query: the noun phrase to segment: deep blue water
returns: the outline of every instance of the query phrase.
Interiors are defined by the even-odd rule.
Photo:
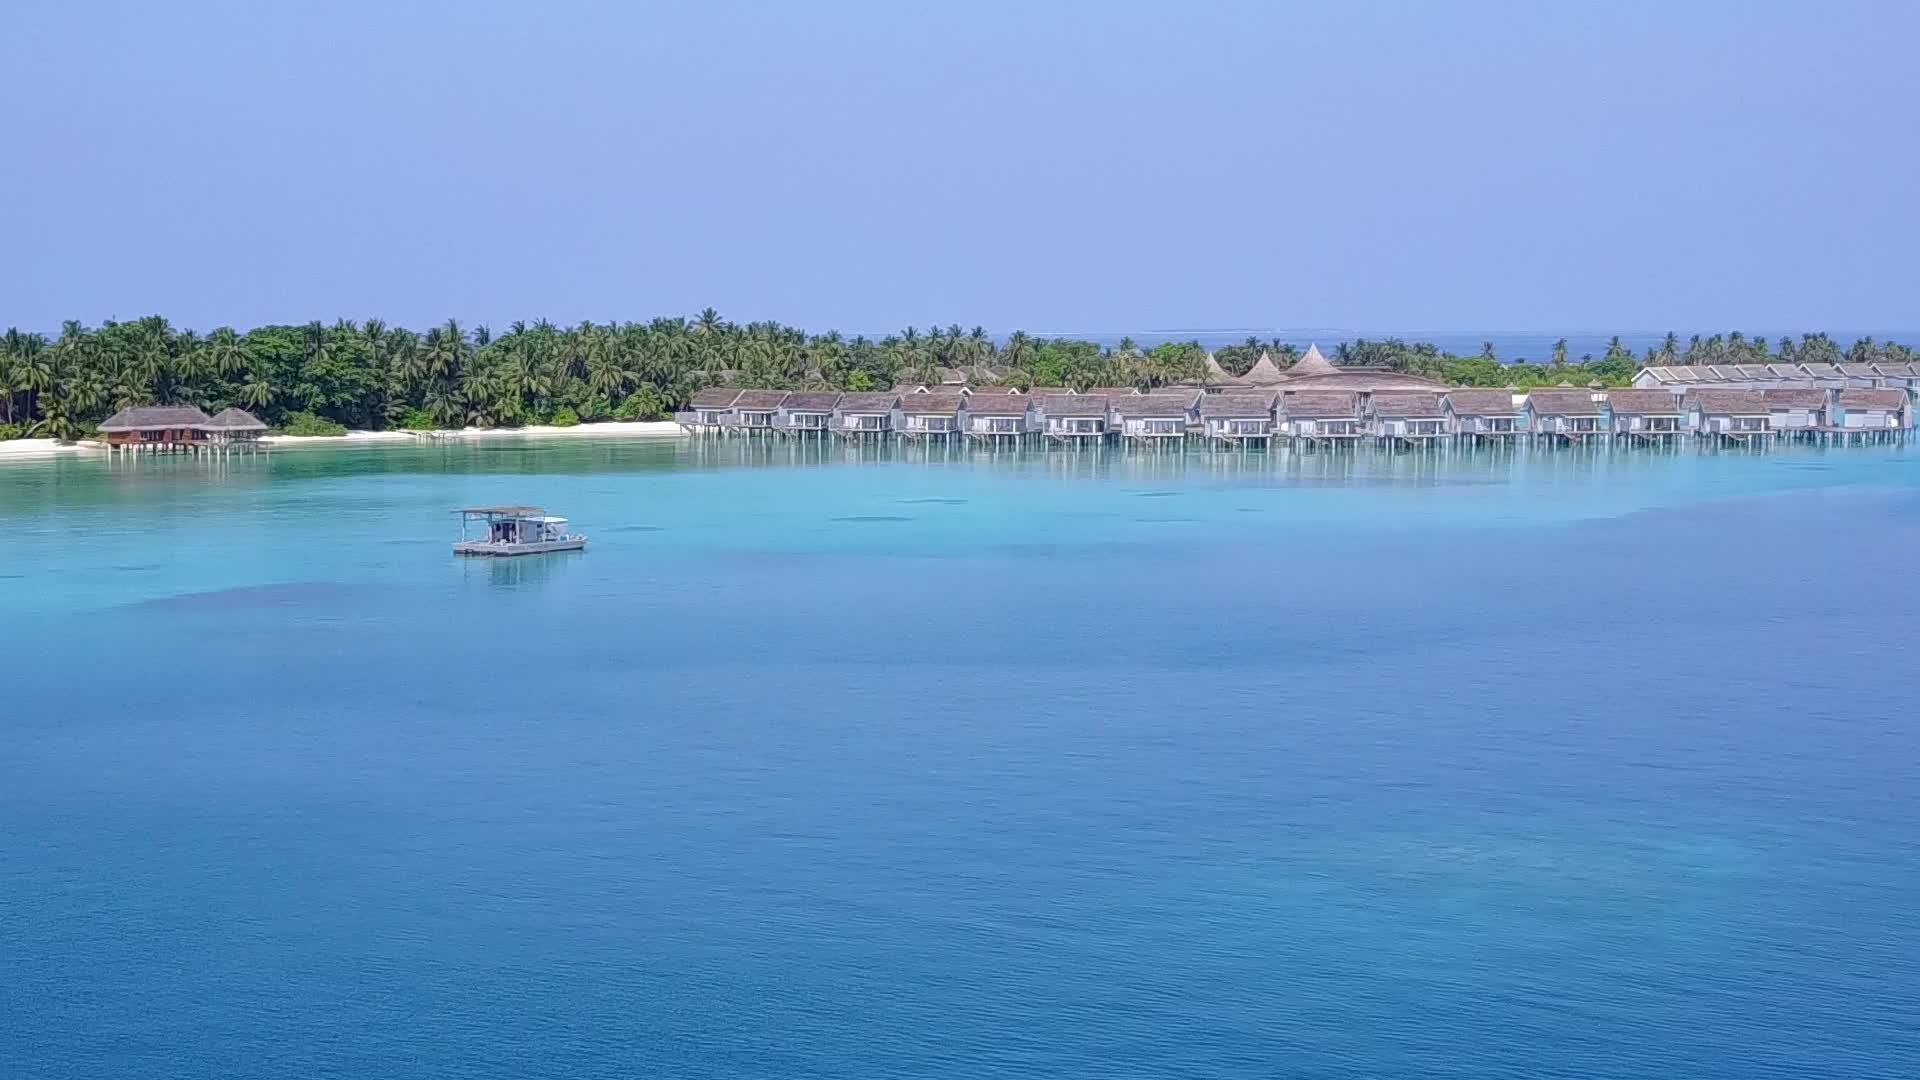
[[[286,452],[230,466],[66,461],[0,471],[0,1077],[311,1077],[1909,1077],[1920,1074],[1920,753],[1914,555],[1920,536],[1920,451],[1470,458],[782,457],[663,444],[580,444]],[[447,555],[452,505],[536,501],[570,515],[595,544],[577,558],[458,563]]]

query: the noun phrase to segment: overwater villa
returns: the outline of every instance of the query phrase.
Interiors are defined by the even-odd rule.
[[[760,436],[773,434],[776,429],[775,420],[789,395],[789,391],[773,390],[747,390],[741,392],[728,410],[721,414],[721,431],[731,435]]]
[[[543,509],[531,506],[492,506],[468,508],[457,511],[461,519],[461,539],[453,544],[453,551],[459,555],[500,557],[584,550],[586,537],[568,533],[566,519],[547,515]],[[482,525],[482,535],[476,539],[469,536],[470,524]]]
[[[1365,429],[1357,393],[1342,391],[1308,391],[1286,394],[1279,402],[1279,429],[1281,433],[1310,445],[1350,445],[1364,435]]]
[[[1611,431],[1605,407],[1593,391],[1580,389],[1563,388],[1535,390],[1527,395],[1525,407],[1526,426],[1536,440],[1569,444],[1585,442],[1610,435]]]
[[[1831,364],[1800,364],[1797,369],[1802,373],[1801,385],[1808,383],[1823,389],[1840,390],[1849,387],[1849,380],[1839,366]]]
[[[734,388],[716,387],[699,391],[693,396],[686,410],[676,415],[676,420],[689,432],[704,434],[719,432],[734,403],[743,391]]]
[[[1038,418],[1048,439],[1053,442],[1066,443],[1100,442],[1108,431],[1109,398],[1093,394],[1048,394],[1037,401]]]
[[[1873,364],[1842,363],[1836,366],[1845,383],[1846,388],[1864,389],[1881,388],[1885,381]]]
[[[1516,404],[1514,391],[1504,389],[1459,389],[1448,392],[1444,397],[1443,405],[1450,420],[1453,433],[1457,439],[1475,444],[1484,443],[1506,444],[1514,441],[1524,430],[1523,409]]]
[[[1766,443],[1774,437],[1772,411],[1767,399],[1768,391],[1740,388],[1709,388],[1695,391],[1686,398],[1689,425],[1699,437],[1731,445],[1754,445]]]
[[[1112,418],[1123,439],[1134,444],[1167,444],[1183,441],[1188,433],[1188,425],[1192,416],[1190,398],[1173,392],[1113,397],[1109,399]]]
[[[848,393],[842,395],[833,413],[832,430],[841,437],[851,439],[872,439],[881,438],[894,431],[893,418],[903,396],[892,392],[873,393]]]
[[[1236,446],[1267,445],[1274,435],[1274,415],[1277,398],[1271,394],[1259,394],[1242,390],[1225,393],[1207,393],[1197,404],[1198,418],[1205,436],[1216,443]]]
[[[977,392],[968,396],[962,415],[965,433],[974,441],[1002,444],[1018,443],[1032,430],[1029,423],[1030,397],[1016,393],[999,393]]]
[[[961,393],[944,391],[937,393],[904,396],[901,400],[899,432],[907,438],[945,440],[957,438],[960,432],[960,414],[966,399]]]
[[[1612,390],[1606,397],[1613,435],[1618,439],[1665,444],[1677,443],[1689,430],[1687,411],[1680,396],[1663,389],[1651,390]],[[1710,392],[1703,389],[1695,393]]]
[[[1774,388],[1760,391],[1769,417],[1769,429],[1781,437],[1795,440],[1812,438],[1826,426],[1828,395],[1823,389],[1804,388]]]
[[[1381,444],[1399,448],[1413,448],[1436,444],[1451,434],[1451,422],[1440,394],[1428,392],[1382,391],[1371,396],[1372,433]]]
[[[1837,441],[1848,444],[1891,440],[1900,437],[1911,424],[1911,399],[1905,391],[1890,389],[1868,389],[1864,390],[1842,390],[1835,398],[1830,431]]]
[[[825,391],[797,391],[787,395],[775,416],[775,429],[789,435],[808,437],[824,435],[829,431],[833,414],[842,397],[839,392]]]
[[[98,426],[110,451],[153,453],[194,452],[205,441],[203,427],[211,419],[195,405],[134,407],[119,411]]]

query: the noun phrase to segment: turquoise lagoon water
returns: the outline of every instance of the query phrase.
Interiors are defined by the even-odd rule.
[[[0,469],[0,1075],[28,1077],[806,1077],[1906,1077],[1920,1074],[1920,754],[1914,556],[1920,536],[1920,452],[1881,448],[1752,455],[1305,456],[849,453],[591,441],[295,451],[234,463],[59,461]],[[489,562],[451,559],[452,506],[503,501],[549,505],[594,539],[579,557]]]

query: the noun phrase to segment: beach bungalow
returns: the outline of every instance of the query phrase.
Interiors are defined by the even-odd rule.
[[[122,409],[100,424],[98,430],[105,438],[109,451],[154,452],[193,452],[206,441],[205,426],[211,419],[195,405],[179,406],[151,406]]]
[[[972,440],[997,444],[1018,443],[1030,431],[1029,408],[1032,398],[1016,393],[975,392],[967,396],[961,415],[963,430]]]
[[[832,430],[842,438],[866,440],[882,438],[893,431],[894,414],[902,399],[902,395],[891,392],[844,393],[833,411]]]
[[[1396,447],[1421,447],[1437,445],[1451,433],[1452,426],[1441,395],[1434,393],[1383,392],[1371,396],[1372,432],[1381,444]]]
[[[1766,442],[1772,436],[1772,413],[1766,397],[1768,391],[1740,388],[1705,388],[1688,395],[1687,405],[1690,424],[1699,437],[1725,444],[1753,445]]]
[[[945,440],[956,438],[960,431],[960,414],[966,397],[958,392],[943,390],[942,392],[902,397],[899,409],[900,419],[898,430],[907,438]]]
[[[832,391],[797,391],[787,395],[775,416],[775,429],[784,434],[799,436],[823,436],[830,429],[833,415],[842,395]]]
[[[1243,391],[1237,392],[1209,393],[1198,402],[1198,419],[1206,436],[1217,443],[1244,446],[1256,443],[1265,444],[1271,439],[1274,429],[1275,395]]]
[[[730,435],[762,436],[774,433],[776,417],[789,394],[783,390],[744,390],[739,393],[731,408],[721,414],[721,430]]]
[[[1189,396],[1176,393],[1154,393],[1110,397],[1109,403],[1115,427],[1128,445],[1169,445],[1178,443],[1185,439],[1192,412]]]
[[[1108,430],[1109,412],[1109,398],[1093,394],[1050,394],[1038,399],[1038,419],[1049,441],[1071,443],[1096,442],[1103,440]]]
[[[268,430],[268,426],[250,413],[235,407],[229,407],[199,426],[203,443],[216,450],[224,452],[250,452],[260,448],[260,437]]]
[[[1483,441],[1497,443],[1509,443],[1525,430],[1523,410],[1516,404],[1514,391],[1507,389],[1461,389],[1448,392],[1442,401],[1456,438],[1478,444]]]
[[[1769,429],[1780,437],[1790,439],[1809,439],[1826,426],[1828,395],[1824,390],[1811,387],[1766,389],[1761,392],[1769,417]]]
[[[722,428],[723,423],[742,391],[734,388],[716,387],[699,391],[693,397],[686,410],[676,415],[676,420],[689,432],[700,434],[718,433]]]
[[[1843,390],[1836,396],[1831,428],[1843,442],[1882,441],[1901,437],[1911,425],[1911,399],[1905,391],[1894,389],[1868,389],[1864,390]]]
[[[1362,417],[1358,394],[1348,391],[1304,391],[1283,396],[1279,404],[1279,432],[1310,445],[1351,445],[1365,434],[1365,423]]]
[[[1568,444],[1585,442],[1611,433],[1605,408],[1594,391],[1562,387],[1557,389],[1542,389],[1531,391],[1527,396],[1525,406],[1526,427],[1537,440]]]
[[[1613,433],[1617,439],[1656,443],[1677,443],[1689,427],[1686,409],[1680,396],[1667,390],[1622,389],[1610,392],[1606,397]],[[1708,393],[1708,389],[1699,389],[1693,393]]]

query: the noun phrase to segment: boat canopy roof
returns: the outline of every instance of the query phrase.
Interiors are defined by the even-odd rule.
[[[514,505],[463,508],[455,512],[470,517],[498,517],[541,518],[545,513],[544,509],[536,506]]]

